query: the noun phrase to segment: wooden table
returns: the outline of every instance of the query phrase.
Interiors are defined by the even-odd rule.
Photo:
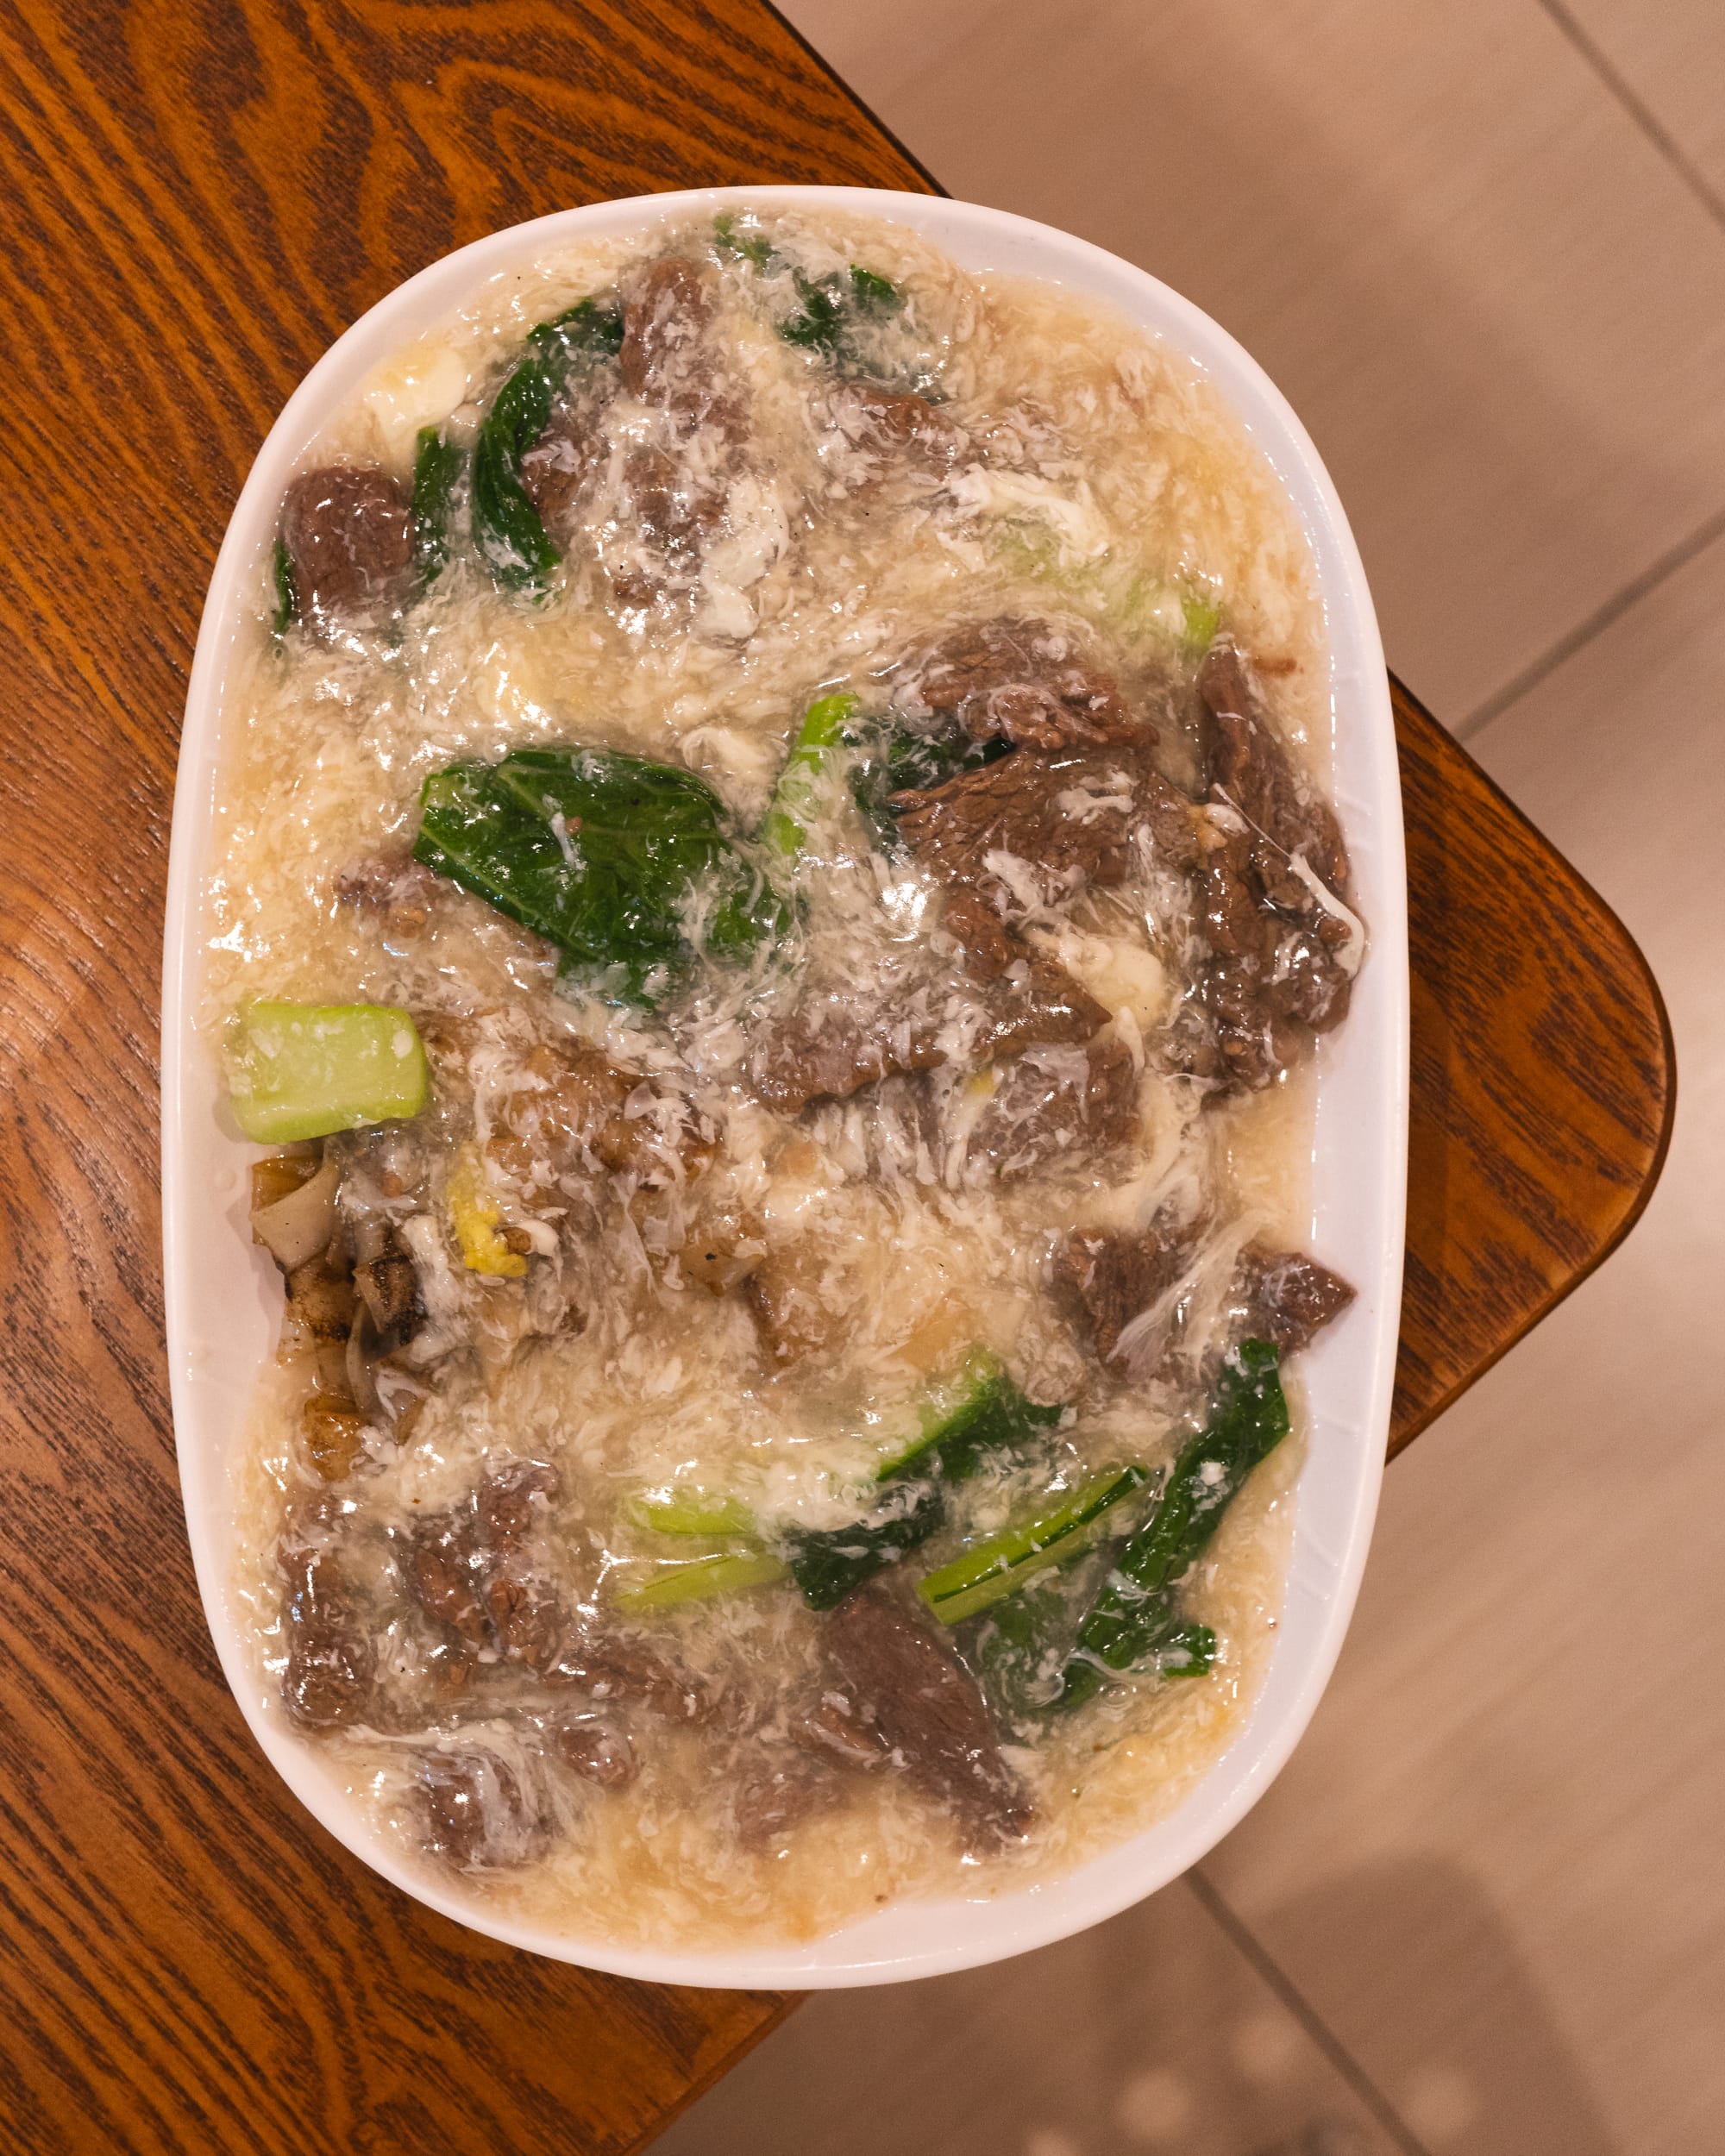
[[[0,1562],[0,1802],[4,1819],[0,2111],[8,2149],[285,2156],[618,2151],[638,2146],[790,2010],[784,1997],[646,1988],[530,1959],[458,1929],[403,1899],[311,1826],[263,1765],[218,1675],[181,1532],[163,1368],[156,1189],[156,981],[178,723],[201,599],[224,523],[255,448],[291,388],[331,338],[395,283],[458,243],[560,205],[690,185],[773,180],[934,184],[757,0],[0,0],[0,304],[8,382],[0,659],[7,752],[0,1037],[9,1078],[0,1169],[4,1539]],[[1419,706],[1398,687],[1414,915],[1414,1101],[1408,1284],[1392,1447],[1407,1442],[1599,1261],[1631,1224],[1659,1172],[1672,1100],[1671,1042],[1655,986],[1616,919]]]

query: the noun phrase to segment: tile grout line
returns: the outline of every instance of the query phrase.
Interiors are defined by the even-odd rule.
[[[1430,2156],[1423,2143],[1414,2138],[1382,2091],[1251,1931],[1199,1869],[1188,1871],[1185,1879],[1208,1915],[1278,1998],[1404,2156]]]
[[[1452,737],[1464,743],[1471,739],[1536,687],[1633,608],[1725,535],[1725,511],[1721,511],[1650,565],[1646,571],[1617,591],[1578,625],[1558,640],[1497,692],[1483,702],[1452,728]]]
[[[1599,46],[1581,26],[1561,0],[1537,0],[1537,4],[1586,62],[1716,223],[1725,229],[1725,201]]]

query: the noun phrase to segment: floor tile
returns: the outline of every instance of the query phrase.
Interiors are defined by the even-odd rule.
[[[1716,202],[1725,203],[1725,21],[1716,0],[1564,0],[1562,8],[1665,133]]]
[[[1620,1252],[1392,1470],[1364,1594],[1336,1680],[1305,1743],[1267,1800],[1207,1865],[1206,1874],[1439,2156],[1691,2156],[1725,2146],[1725,1692],[1717,1673],[1725,1621],[1725,1413],[1716,1369],[1725,1269],[1725,903],[1719,893],[1725,812],[1725,542],[1678,573],[1473,743],[1492,772],[1622,912],[1662,981],[1678,1040],[1679,1105],[1670,1163],[1647,1213]]]
[[[902,1986],[818,1995],[655,2145],[656,2156],[1389,2156],[1410,2145],[1387,2132],[1186,1885],[1179,1885],[1083,1937],[991,1969]]]
[[[1194,298],[1242,338],[1284,388],[1318,440],[1358,530],[1395,664],[1440,714],[1458,720],[1725,502],[1725,236],[1535,0],[1456,0],[1444,8],[1386,7],[1378,0],[1307,0],[1269,9],[1247,0],[1095,0],[1056,12],[1018,0],[788,0],[790,16],[951,191],[1060,223],[1136,260]]]

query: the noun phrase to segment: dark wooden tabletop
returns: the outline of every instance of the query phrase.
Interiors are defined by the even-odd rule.
[[[400,1896],[313,1827],[264,1766],[223,1684],[204,1626],[179,1517],[162,1349],[156,1151],[159,943],[177,736],[200,603],[226,519],[257,445],[292,386],[329,341],[391,286],[454,246],[554,207],[690,185],[781,180],[927,187],[932,181],[757,0],[0,0],[0,318],[8,381],[0,653],[4,743],[0,1036],[8,1081],[0,1162],[0,1476],[1,2115],[9,2151],[292,2156],[624,2151],[643,2142],[789,2009],[782,1997],[647,1988],[533,1959],[461,1931]],[[1392,1446],[1405,1443],[1600,1260],[1632,1223],[1658,1172],[1672,1106],[1672,1047],[1656,988],[1616,919],[1414,702],[1398,690],[1413,910],[1414,1093],[1408,1282]]]

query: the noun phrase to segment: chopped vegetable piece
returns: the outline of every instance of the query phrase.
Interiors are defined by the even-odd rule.
[[[1192,1621],[1175,1626],[1156,1651],[1157,1672],[1166,1679],[1207,1675],[1214,1664],[1217,1645],[1216,1635],[1209,1626]]]
[[[809,1607],[819,1611],[834,1608],[852,1589],[892,1564],[936,1532],[946,1519],[944,1495],[938,1482],[903,1482],[893,1489],[873,1514],[840,1529],[826,1531],[796,1530],[787,1537],[789,1570]]]
[[[417,440],[411,502],[415,567],[422,587],[428,586],[448,564],[451,550],[450,522],[453,492],[463,462],[461,448],[445,439],[436,428],[429,427],[420,429]]]
[[[742,1500],[719,1493],[674,1486],[642,1494],[626,1501],[623,1514],[637,1526],[668,1535],[754,1536],[756,1531],[754,1515]]]
[[[615,1599],[617,1608],[627,1610],[655,1610],[774,1583],[786,1578],[787,1569],[783,1560],[764,1551],[713,1552],[659,1568],[654,1576],[619,1590]]]
[[[510,588],[542,587],[562,558],[521,482],[522,461],[545,430],[557,398],[573,373],[615,357],[623,345],[624,323],[621,307],[588,298],[528,333],[526,354],[500,387],[480,432],[474,454],[472,518],[475,544],[498,582]]]
[[[655,1004],[686,970],[697,946],[719,960],[737,960],[784,922],[781,905],[721,832],[722,806],[713,792],[692,773],[612,751],[562,748],[518,750],[495,764],[461,763],[430,774],[423,789],[423,816],[414,857],[555,943],[592,992],[612,1002]]]
[[[975,1350],[957,1376],[934,1389],[922,1408],[918,1438],[878,1468],[877,1480],[888,1481],[932,1453],[937,1457],[946,1481],[960,1482],[977,1471],[989,1456],[1019,1446],[1038,1431],[1057,1426],[1066,1410],[1062,1406],[1037,1406],[1019,1388],[998,1357],[988,1350]]]
[[[856,695],[842,693],[824,696],[811,705],[794,740],[762,828],[762,843],[785,861],[794,861],[801,852],[806,834],[798,817],[806,816],[816,805],[823,778],[831,766],[833,753],[844,742],[845,724],[858,705]]]
[[[260,1001],[242,1012],[229,1068],[230,1098],[235,1118],[245,1137],[266,1144],[298,1141],[417,1114],[426,1104],[430,1081],[424,1053],[412,1018],[405,1009],[367,1004],[325,1006]]]
[[[779,323],[779,333],[786,341],[805,349],[817,350],[831,360],[840,358],[857,317],[879,316],[900,304],[899,292],[888,279],[854,264],[844,279],[835,273],[812,280],[798,271],[792,274],[802,310]]]
[[[757,269],[766,269],[775,260],[775,251],[769,241],[760,233],[738,235],[735,214],[723,211],[714,219],[714,242],[722,252],[732,254],[748,260]]]
[[[1182,1628],[1174,1608],[1174,1589],[1211,1540],[1226,1507],[1253,1470],[1288,1433],[1289,1413],[1278,1376],[1279,1351],[1269,1343],[1248,1340],[1232,1353],[1218,1381],[1206,1429],[1182,1447],[1149,1520],[1123,1544],[1110,1576],[1079,1629],[1076,1651],[1066,1665],[1057,1706],[1069,1708],[1092,1696],[1111,1673],[1132,1670],[1169,1645]]]
[[[1182,644],[1189,652],[1200,655],[1207,651],[1215,638],[1221,619],[1221,607],[1214,600],[1189,594],[1182,601]]]
[[[299,607],[292,559],[285,542],[279,536],[274,544],[272,570],[275,602],[272,616],[272,632],[279,638],[298,617]]]
[[[523,1277],[528,1269],[525,1256],[511,1249],[499,1231],[502,1223],[501,1209],[486,1181],[482,1163],[475,1147],[462,1147],[452,1168],[447,1188],[451,1222],[467,1269],[494,1277]]]
[[[1149,1479],[1148,1469],[1130,1463],[1122,1469],[1108,1469],[1039,1509],[1033,1516],[973,1546],[919,1583],[918,1594],[943,1622],[953,1626],[1018,1592],[1042,1570],[1063,1564],[1089,1547],[1109,1530],[1111,1509]]]

